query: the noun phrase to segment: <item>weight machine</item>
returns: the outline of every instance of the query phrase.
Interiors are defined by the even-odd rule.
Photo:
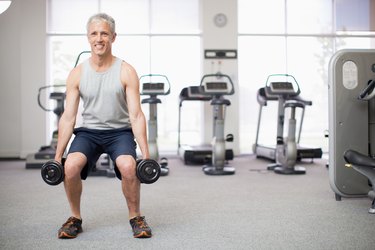
[[[368,212],[375,214],[375,89],[375,50],[346,49],[336,52],[331,59],[329,65],[330,80],[329,93],[329,178],[331,187],[335,194],[335,198],[339,201],[343,197],[369,197],[373,199],[372,206]]]

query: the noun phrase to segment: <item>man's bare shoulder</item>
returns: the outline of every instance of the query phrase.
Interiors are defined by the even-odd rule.
[[[122,59],[121,69],[126,71],[127,72],[134,72],[135,74],[135,69],[132,65],[127,62],[123,60]]]
[[[122,82],[126,84],[127,83],[131,82],[138,79],[137,73],[134,67],[130,64],[123,60],[122,59],[121,70],[121,76]]]
[[[67,85],[74,86],[78,87],[79,85],[81,74],[82,68],[82,64],[79,64],[79,65],[72,69],[69,74],[67,81]]]

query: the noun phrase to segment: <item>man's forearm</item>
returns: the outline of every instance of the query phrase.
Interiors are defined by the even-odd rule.
[[[55,160],[60,161],[61,161],[62,158],[66,148],[73,133],[73,125],[72,127],[69,123],[63,122],[65,121],[61,119],[59,124],[58,135],[58,140],[55,157]]]
[[[144,159],[149,158],[149,152],[147,138],[146,127],[146,123],[144,115],[141,115],[137,117],[132,126],[133,133],[141,151],[142,155],[142,156]]]

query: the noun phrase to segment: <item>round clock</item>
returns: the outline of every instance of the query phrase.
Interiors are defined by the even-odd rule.
[[[214,16],[214,22],[217,27],[224,27],[227,23],[227,17],[226,15],[222,13],[219,13]]]

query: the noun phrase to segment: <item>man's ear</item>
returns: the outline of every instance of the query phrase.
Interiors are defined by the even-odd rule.
[[[113,35],[112,42],[114,42],[116,38],[117,34],[118,33],[114,33]]]

